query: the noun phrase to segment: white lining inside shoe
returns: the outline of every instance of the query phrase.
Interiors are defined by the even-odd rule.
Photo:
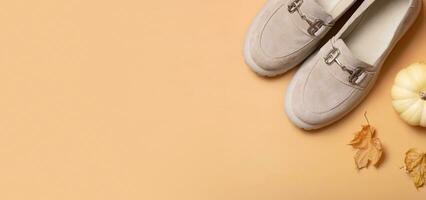
[[[316,1],[319,5],[323,7],[324,10],[328,13],[335,19],[339,18],[353,3],[355,1],[351,0],[316,0]]]
[[[392,40],[397,29],[409,7],[410,0],[376,0],[376,2],[366,11],[360,20],[361,20],[351,32],[347,36],[344,40],[351,51],[357,58],[371,65],[375,65],[383,54],[385,53]]]

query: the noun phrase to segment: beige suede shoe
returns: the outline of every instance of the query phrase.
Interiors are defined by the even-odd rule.
[[[264,76],[275,76],[283,73],[300,63],[315,50],[320,40],[331,28],[336,20],[345,13],[346,10],[351,7],[356,0],[269,0],[253,22],[246,39],[244,51],[246,63],[257,73]]]
[[[293,123],[299,127],[306,130],[322,128],[342,118],[359,104],[369,92],[373,86],[378,76],[383,63],[395,45],[417,18],[422,6],[422,0],[365,0],[336,36],[333,38],[303,64],[291,82],[287,93],[285,105],[287,114]]]

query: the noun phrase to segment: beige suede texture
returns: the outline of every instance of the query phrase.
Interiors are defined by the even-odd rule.
[[[371,66],[356,58],[351,52],[341,37],[350,34],[354,24],[360,21],[357,19],[368,20],[370,19],[361,17],[375,2],[383,0],[367,0],[357,10],[335,37],[334,37],[302,65],[300,69],[296,74],[292,83],[295,89],[292,94],[288,94],[291,98],[291,107],[286,109],[291,109],[294,115],[302,121],[310,125],[316,126],[320,128],[324,125],[327,125],[340,119],[358,105],[366,96],[374,85],[375,81],[379,75],[382,64],[385,60],[395,45],[417,17],[421,8],[421,1],[415,0],[407,0],[411,4],[407,10],[397,29],[393,34],[393,38],[389,46],[382,54],[377,63]],[[353,84],[348,81],[349,74],[345,71],[336,63],[329,65],[325,63],[324,59],[334,47],[340,50],[339,61],[349,69],[354,71],[356,67],[362,67],[365,71],[365,76],[359,84]],[[367,45],[365,51],[376,51]]]
[[[319,42],[332,27],[330,26],[322,26],[314,37],[308,33],[309,24],[301,18],[297,12],[291,13],[288,10],[288,6],[293,0],[270,0],[265,6],[263,10],[257,16],[253,25],[255,27],[247,34],[251,36],[248,38],[250,49],[250,55],[256,64],[260,67],[266,70],[278,70],[289,69],[299,64],[317,48]],[[317,4],[315,0],[304,0],[301,6],[300,10],[312,19],[319,19],[323,21],[327,24],[332,24],[336,20],[331,15],[324,11],[322,7]]]

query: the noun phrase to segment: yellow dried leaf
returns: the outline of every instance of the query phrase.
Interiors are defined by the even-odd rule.
[[[416,188],[422,187],[424,185],[426,176],[426,154],[418,152],[416,149],[410,149],[410,150],[406,152],[405,163],[406,170],[407,172],[413,180],[414,184],[415,184]]]
[[[358,169],[366,168],[370,163],[376,166],[378,165],[383,153],[382,145],[380,139],[375,136],[375,128],[369,124],[362,126],[361,131],[357,132],[354,137],[349,144],[354,148],[358,150],[354,157],[355,163]],[[368,123],[367,117],[366,117]]]

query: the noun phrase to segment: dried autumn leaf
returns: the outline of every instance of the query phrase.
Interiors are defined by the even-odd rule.
[[[354,137],[349,144],[354,148],[358,150],[354,157],[355,163],[358,169],[366,168],[371,163],[376,166],[378,165],[383,153],[382,145],[380,139],[375,136],[375,128],[369,124],[362,127],[361,131],[357,132]],[[368,123],[368,118],[365,116],[366,119]]]
[[[422,187],[424,185],[426,176],[426,154],[418,152],[416,149],[410,149],[410,150],[406,152],[405,163],[406,170],[409,174],[413,180],[414,184],[415,184],[416,188]]]
[[[361,131],[356,133],[354,138],[349,144],[353,146],[355,148],[363,148],[367,147],[368,143],[369,140],[373,137],[375,132],[375,128],[370,126],[371,125],[366,125],[365,127],[364,125]]]
[[[383,153],[382,145],[380,139],[378,138],[373,138],[371,141],[371,148],[369,158],[372,163],[376,166],[378,165]]]

